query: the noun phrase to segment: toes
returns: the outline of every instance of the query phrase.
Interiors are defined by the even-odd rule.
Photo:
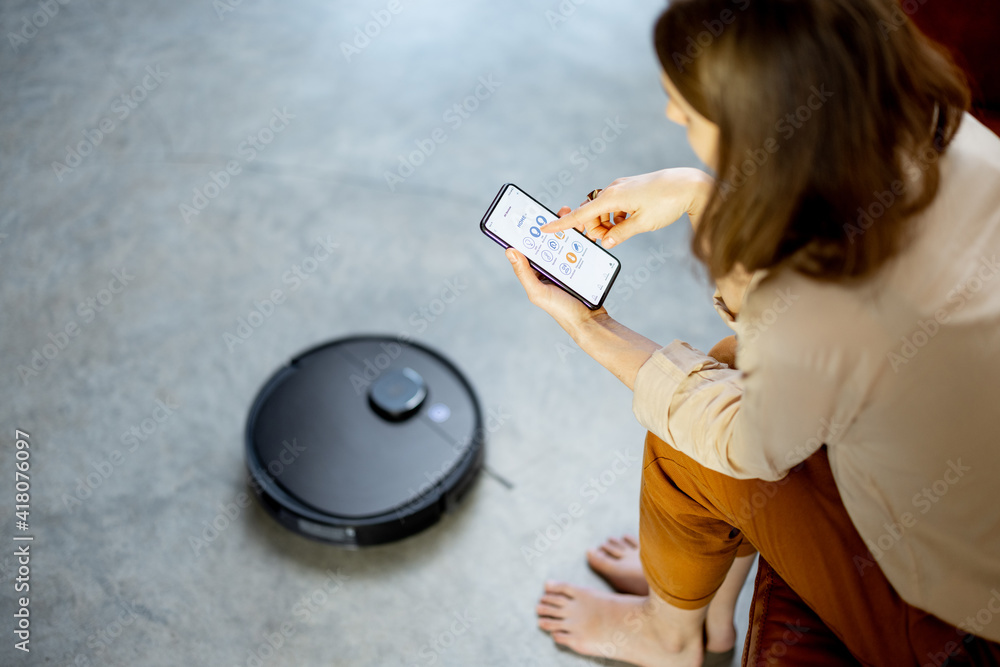
[[[600,549],[611,557],[617,559],[621,559],[624,555],[624,548],[620,543],[616,544],[613,544],[609,543],[601,546]]]
[[[563,620],[564,618],[564,613],[560,608],[540,603],[535,607],[536,615],[540,618],[545,618]]]
[[[545,617],[557,619],[561,619],[565,618],[565,611],[563,607],[568,600],[564,596],[558,595],[547,595],[541,598],[539,602],[536,606],[536,614],[540,617]]]
[[[609,558],[607,554],[600,549],[591,549],[586,552],[588,562],[592,565],[602,566],[606,565]]]
[[[639,544],[638,539],[630,535],[623,535],[623,541],[630,546],[637,549],[639,548]]]
[[[545,585],[545,589],[546,593],[554,595],[561,595],[572,600],[575,597],[576,589],[569,584],[562,582],[548,581]]]
[[[552,633],[554,637],[556,633],[567,634],[565,628],[563,619],[556,619],[545,617],[539,617],[537,625],[541,630]]]
[[[570,647],[572,640],[572,635],[568,631],[562,630],[560,631],[554,631],[550,633],[551,637],[554,641],[556,643],[563,646]]]
[[[568,601],[567,597],[560,595],[553,595],[547,594],[540,598],[540,604],[548,605],[557,608],[562,608]]]

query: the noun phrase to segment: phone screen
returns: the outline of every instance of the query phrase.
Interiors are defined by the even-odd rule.
[[[620,269],[620,262],[607,251],[575,229],[552,233],[543,233],[539,227],[559,217],[513,184],[505,184],[481,223],[483,232],[505,247],[512,246],[524,254],[539,271],[582,301],[592,310],[600,307]]]

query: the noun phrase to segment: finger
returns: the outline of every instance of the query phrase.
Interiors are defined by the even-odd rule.
[[[506,249],[506,256],[511,263],[516,276],[524,288],[529,299],[533,300],[534,295],[543,287],[538,274],[530,265],[528,261],[523,254],[513,248]]]
[[[595,241],[601,241],[603,244],[612,228],[606,224],[602,224],[594,227],[588,231],[585,232],[588,237]]]
[[[583,224],[586,229],[591,229],[596,226],[602,216],[621,211],[628,212],[628,207],[621,202],[616,201],[617,197],[612,193],[605,192],[592,201],[586,203],[578,208],[554,221],[542,226],[541,230],[548,233],[565,230]]]
[[[612,225],[609,215],[603,215],[597,218],[585,220],[575,228],[582,232],[591,239],[596,241],[603,239],[610,229]]]
[[[602,244],[604,248],[608,249],[628,239],[642,231],[641,223],[643,218],[641,213],[635,213],[623,219],[607,229],[602,239]]]
[[[599,214],[599,212],[595,206],[596,200],[593,202],[589,202],[576,209],[541,227],[542,232],[550,233],[561,231],[571,228],[576,228],[582,230],[589,229],[596,225]],[[591,211],[595,212],[591,215]]]
[[[573,209],[568,206],[564,206],[559,210],[557,215],[561,218],[570,213]],[[583,225],[579,225],[573,228],[582,233],[586,233],[586,230]]]
[[[631,535],[623,535],[623,541],[634,548],[638,548],[639,544],[636,538]]]
[[[557,216],[560,218],[570,213],[573,209],[568,206],[564,206],[557,211]],[[580,232],[586,234],[586,230],[582,225],[578,225],[573,228]]]

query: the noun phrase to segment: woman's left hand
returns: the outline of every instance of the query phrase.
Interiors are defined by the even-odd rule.
[[[515,274],[523,286],[530,301],[547,312],[566,330],[572,334],[577,327],[599,315],[606,314],[605,308],[590,310],[580,301],[556,285],[542,278],[529,263],[526,257],[514,248],[507,248],[506,254],[514,269]],[[570,211],[569,207],[565,207],[558,212],[560,216]]]

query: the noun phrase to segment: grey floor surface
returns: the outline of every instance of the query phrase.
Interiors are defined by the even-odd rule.
[[[547,577],[602,587],[583,561],[584,550],[609,536],[636,530],[642,430],[631,415],[629,391],[574,346],[557,325],[527,302],[502,253],[476,226],[500,184],[511,180],[554,205],[579,203],[587,192],[623,175],[697,163],[680,129],[667,122],[649,35],[659,0],[514,2],[172,1],[4,0],[0,14],[0,459],[1,612],[0,665],[580,665],[595,662],[558,649],[535,625],[533,607]],[[263,380],[296,353],[319,342],[358,332],[405,334],[447,353],[471,378],[489,415],[488,466],[513,487],[483,475],[458,511],[433,528],[400,543],[351,552],[301,538],[282,529],[256,505],[236,505],[246,488],[241,441],[248,407]],[[711,307],[708,286],[687,253],[688,230],[683,222],[617,249],[624,269],[608,305],[614,317],[664,344],[677,337],[705,350],[728,332]],[[14,450],[15,428],[31,434],[31,654],[14,650]],[[270,312],[246,340],[234,342],[239,322],[257,308]],[[585,509],[567,528],[551,528],[573,502]],[[530,559],[524,555],[547,529],[559,535]],[[319,242],[333,249],[323,261],[307,262]],[[286,297],[272,309],[258,305],[277,289]],[[603,479],[600,494],[584,493],[591,478]]]

